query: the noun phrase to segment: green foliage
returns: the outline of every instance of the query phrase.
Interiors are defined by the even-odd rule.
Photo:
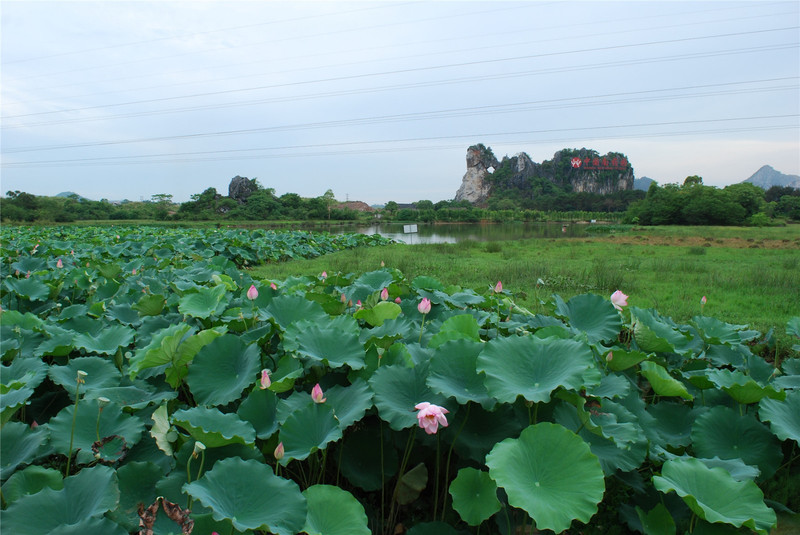
[[[179,504],[202,530],[279,533],[389,533],[401,522],[413,533],[445,533],[498,524],[523,533],[527,524],[539,529],[583,531],[583,524],[643,526],[651,533],[691,531],[688,509],[703,521],[767,533],[777,521],[754,480],[769,490],[796,476],[789,452],[798,439],[797,359],[783,360],[779,369],[753,352],[763,335],[747,327],[697,315],[683,325],[649,308],[614,309],[607,297],[589,294],[543,301],[537,315],[517,305],[514,291],[468,290],[426,275],[409,278],[397,269],[274,280],[276,289],[240,267],[263,260],[317,255],[333,245],[318,235],[228,232],[168,232],[155,237],[124,230],[103,235],[104,244],[79,230],[3,229],[1,259],[5,281],[35,280],[48,290],[32,301],[30,288],[5,283],[2,303],[4,425],[0,431],[0,475],[7,504],[0,521],[12,533],[126,533],[136,529],[136,503],[150,503],[158,496]],[[434,404],[445,419],[434,435],[420,431],[418,403]],[[791,508],[800,505],[783,487],[765,498]],[[364,312],[339,304],[340,295],[361,301]],[[434,303],[423,319],[416,306],[423,296]],[[347,237],[342,246],[368,245],[364,238]],[[401,304],[378,298],[384,286]],[[800,323],[790,321],[787,336],[800,334]],[[143,295],[157,295],[157,302],[139,306]],[[252,284],[260,290],[255,301],[245,295]],[[258,383],[262,369],[268,370],[270,385]],[[317,384],[324,394],[312,398]]]

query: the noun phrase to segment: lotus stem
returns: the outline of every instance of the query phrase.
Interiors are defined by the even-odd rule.
[[[438,501],[439,495],[438,491],[439,487],[440,463],[440,450],[441,436],[438,432],[437,435],[436,462],[436,467],[434,483],[434,508],[433,517],[435,521],[438,511]]]
[[[71,464],[71,458],[74,441],[74,433],[76,422],[78,404],[80,397],[80,385],[84,383],[84,379],[87,375],[87,373],[78,369],[76,383],[75,404],[73,413],[73,417],[67,463],[65,473],[65,477],[69,476]]]
[[[468,401],[465,417],[452,441],[449,449],[445,473],[445,488],[443,494],[443,499],[441,520],[444,521],[444,516],[445,514],[448,494],[449,474],[453,449],[456,441],[463,429],[469,416],[471,405]]]
[[[425,315],[423,315],[420,333],[418,344],[419,342],[421,345],[421,339],[423,334],[425,321]]]

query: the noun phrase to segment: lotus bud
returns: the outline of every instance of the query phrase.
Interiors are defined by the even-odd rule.
[[[270,377],[269,376],[269,372],[266,368],[261,371],[260,382],[260,387],[263,391],[264,390],[270,387],[271,383]]]
[[[276,460],[280,461],[284,456],[285,450],[284,451],[284,446],[282,442],[281,441],[275,449],[273,454]]]
[[[381,292],[380,294],[380,298],[383,302],[384,301],[388,300],[389,295],[388,290],[386,287],[384,287]]]
[[[494,287],[494,292],[496,293],[500,293],[503,291],[503,287],[501,281],[498,281]]]
[[[418,310],[422,315],[428,314],[431,310],[431,301],[427,298],[423,298],[418,305]]]
[[[270,283],[270,288],[273,290],[277,290],[277,287],[275,283],[273,282]]]
[[[56,265],[58,269],[59,268],[63,268],[63,263],[61,258],[59,258]]]
[[[313,388],[311,394],[312,400],[316,403],[324,403],[326,400],[326,398],[322,396],[324,395],[320,385],[317,383]]]
[[[395,299],[395,303],[399,304],[401,303],[401,299],[402,298],[398,297]]]
[[[248,290],[246,295],[249,300],[255,300],[258,296],[258,292],[255,286],[253,285],[252,284]]]

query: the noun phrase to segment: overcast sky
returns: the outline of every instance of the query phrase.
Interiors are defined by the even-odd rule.
[[[269,1],[49,2],[4,0],[0,5],[2,42],[1,99],[2,191],[19,190],[46,196],[69,190],[93,199],[149,199],[152,194],[169,193],[180,203],[211,186],[225,195],[232,176],[256,178],[279,195],[290,192],[313,198],[332,188],[337,198],[377,203],[453,199],[466,169],[466,148],[479,142],[491,147],[498,158],[523,152],[539,163],[563,147],[626,153],[637,177],[648,176],[663,184],[698,174],[707,185],[721,186],[742,181],[767,164],[786,174],[800,174],[800,2],[577,2]]]

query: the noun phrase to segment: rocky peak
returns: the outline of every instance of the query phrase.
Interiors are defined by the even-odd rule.
[[[258,189],[257,181],[236,175],[231,181],[229,185],[229,191],[228,196],[236,201],[240,204],[244,204],[249,196]]]
[[[490,174],[490,167],[493,171],[500,165],[492,152],[491,148],[485,147],[482,143],[468,147],[466,156],[467,170],[462,180],[462,184],[455,196],[456,201],[466,200],[473,203],[483,203],[488,197],[490,186],[484,179]]]

